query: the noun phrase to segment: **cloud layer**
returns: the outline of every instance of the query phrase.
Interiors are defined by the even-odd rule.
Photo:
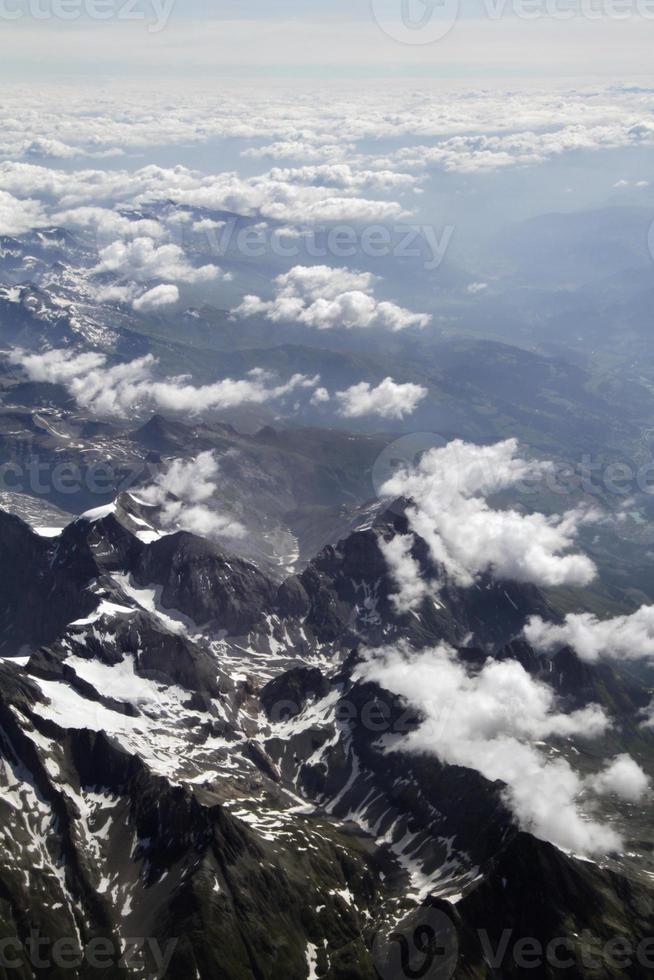
[[[219,464],[214,452],[206,451],[191,460],[173,460],[162,473],[157,476],[152,486],[139,491],[139,497],[146,502],[159,507],[158,520],[161,527],[168,530],[186,530],[204,537],[217,537],[242,538],[246,532],[245,527],[239,522],[220,513],[215,504],[211,506],[208,502],[216,496],[218,490]]]
[[[569,714],[562,713],[551,688],[531,678],[517,661],[489,661],[477,672],[459,662],[454,650],[443,644],[416,654],[403,645],[371,651],[357,675],[399,695],[418,708],[424,718],[418,729],[405,736],[386,738],[387,749],[436,755],[442,762],[475,769],[491,781],[500,780],[506,784],[505,798],[523,828],[569,851],[584,854],[599,854],[621,848],[620,835],[593,817],[593,804],[589,797],[593,792],[617,792],[625,798],[640,798],[647,788],[647,778],[629,756],[619,757],[600,774],[584,779],[565,759],[549,754],[538,745],[543,739],[576,737],[592,739],[602,735],[611,725],[601,706],[593,705]]]
[[[524,514],[514,509],[499,510],[492,507],[487,498],[498,491],[514,486],[526,477],[542,471],[546,465],[519,457],[517,442],[511,439],[485,448],[456,440],[443,448],[431,449],[415,466],[400,470],[381,487],[381,495],[389,499],[408,498],[411,502],[406,512],[411,531],[426,541],[432,559],[455,584],[468,588],[482,573],[491,573],[495,578],[546,586],[584,586],[597,575],[593,562],[582,554],[570,553],[580,525],[592,515],[576,510],[549,518],[539,513]],[[399,608],[407,610],[415,607],[415,596],[420,594],[420,584],[412,579],[412,570],[417,573],[417,564],[406,562],[408,541],[396,552],[385,550],[391,573],[400,585]]]
[[[411,383],[399,384],[388,377],[376,386],[366,382],[361,382],[345,390],[336,393],[335,397],[339,404],[339,413],[345,418],[357,418],[369,415],[376,415],[382,418],[395,419],[399,420],[413,413],[420,401],[426,397],[427,389],[423,386]]]
[[[423,328],[430,322],[430,316],[411,312],[389,301],[378,301],[373,294],[374,277],[369,273],[354,272],[348,269],[319,266],[296,266],[275,279],[275,297],[268,301],[254,295],[247,295],[233,313],[241,318],[262,315],[274,322],[295,322],[322,330],[337,328],[352,329],[378,328],[396,332],[413,326]]]
[[[523,633],[532,646],[541,651],[549,651],[565,646],[571,646],[580,658],[586,661],[595,662],[601,659],[620,660],[654,659],[654,606],[642,606],[639,610],[630,615],[600,620],[590,613],[568,614],[563,624],[548,623],[538,616],[531,617]]]
[[[54,350],[42,354],[14,353],[12,362],[20,364],[31,380],[64,384],[80,405],[98,415],[129,417],[155,411],[196,414],[211,410],[228,409],[247,404],[261,404],[283,398],[293,392],[314,389],[320,379],[295,374],[286,383],[276,384],[268,373],[260,369],[251,370],[244,380],[225,379],[208,385],[194,386],[183,377],[161,381],[154,378],[156,360],[150,355],[125,363],[109,366],[104,355],[91,353],[76,355],[64,350]]]

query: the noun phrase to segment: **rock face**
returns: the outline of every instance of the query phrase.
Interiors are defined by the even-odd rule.
[[[83,590],[96,570],[81,554],[74,562],[67,562],[48,540],[40,537],[18,518],[0,510],[0,553],[2,560],[3,573],[0,579],[0,650],[6,654],[16,653],[24,646],[33,646],[54,639],[67,623],[94,608],[95,600]]]
[[[77,967],[49,966],[47,976],[180,978],[373,980],[418,975],[430,950],[456,978],[522,977],[519,940],[531,937],[544,948],[554,940],[569,940],[572,975],[591,978],[582,939],[586,930],[603,943],[618,936],[636,946],[651,933],[654,899],[648,877],[617,855],[600,865],[572,858],[516,827],[502,784],[490,782],[474,770],[442,763],[435,755],[402,752],[402,740],[424,720],[406,702],[359,675],[365,647],[402,640],[420,650],[447,640],[472,672],[491,658],[516,661],[533,677],[550,686],[569,710],[600,702],[619,720],[626,737],[636,739],[633,715],[649,702],[646,687],[602,666],[582,665],[568,649],[547,660],[514,636],[526,616],[548,610],[538,590],[486,581],[467,591],[448,586],[409,617],[397,615],[391,599],[394,590],[379,548],[379,538],[403,530],[402,514],[387,513],[320,552],[302,573],[280,584],[246,561],[186,532],[160,536],[147,530],[148,512],[126,494],[112,505],[77,520],[55,538],[40,538],[18,519],[0,513],[1,556],[15,571],[0,581],[3,647],[0,662],[0,936],[18,942],[20,978],[34,976],[28,942],[34,929],[53,942],[72,936]],[[90,968],[87,956],[100,939],[108,950],[101,968]],[[601,976],[647,976],[638,965],[619,971],[609,965]],[[129,959],[123,953],[135,937],[149,937]],[[546,961],[533,975],[555,978],[557,969]],[[560,739],[552,753],[579,751]],[[433,945],[415,945],[430,929]],[[415,560],[428,562],[419,541]],[[20,649],[29,659],[6,659]],[[652,746],[640,732],[643,753]]]
[[[166,537],[142,549],[133,571],[136,581],[144,585],[156,584],[162,588],[161,600],[166,607],[176,609],[202,626],[209,626],[231,633],[248,633],[260,619],[263,611],[271,608],[276,591],[275,586],[250,563],[225,554],[220,548],[190,534],[181,532]]]

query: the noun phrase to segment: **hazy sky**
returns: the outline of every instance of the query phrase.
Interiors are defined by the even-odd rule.
[[[0,78],[20,79],[50,76],[96,79],[106,77],[202,78],[215,75],[336,77],[403,76],[487,77],[538,76],[644,76],[650,71],[654,33],[654,0],[431,0],[331,0],[319,4],[311,0],[165,0],[0,0]]]

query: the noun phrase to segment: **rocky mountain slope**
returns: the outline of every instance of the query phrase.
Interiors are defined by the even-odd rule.
[[[558,655],[552,670],[523,642],[512,642],[527,614],[547,612],[547,599],[535,588],[487,580],[470,590],[449,586],[437,604],[427,600],[417,613],[396,614],[378,540],[403,530],[402,508],[360,516],[359,526],[281,583],[250,562],[188,532],[165,533],[148,524],[139,497],[126,492],[113,504],[76,520],[55,537],[41,537],[17,517],[0,512],[0,543],[4,568],[0,599],[3,645],[0,667],[0,766],[3,854],[0,870],[0,933],[20,940],[18,977],[34,975],[27,943],[34,929],[50,942],[69,937],[79,965],[52,968],[48,976],[96,976],[88,957],[105,940],[102,976],[266,978],[480,977],[523,976],[519,955],[503,934],[569,942],[577,976],[596,976],[584,963],[586,936],[604,944],[617,935],[637,945],[648,936],[654,910],[651,855],[641,849],[639,874],[619,853],[598,864],[567,855],[520,829],[507,806],[502,785],[431,755],[403,754],[398,743],[419,725],[420,717],[401,699],[360,676],[364,651],[402,637],[419,649],[444,640],[458,647],[463,661],[516,660],[544,679],[570,708],[607,699],[618,718],[628,718],[649,694],[607,668],[582,667],[571,650]],[[640,965],[619,971],[608,963],[600,976],[646,976]],[[576,738],[553,741],[552,752],[585,751]],[[500,948],[501,962],[493,967],[487,951]],[[556,968],[545,963],[538,976],[557,976]]]

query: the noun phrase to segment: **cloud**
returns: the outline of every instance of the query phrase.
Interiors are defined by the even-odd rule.
[[[334,161],[339,161],[354,153],[355,148],[354,144],[324,143],[312,143],[300,138],[294,138],[283,141],[279,141],[259,147],[252,147],[243,151],[241,155],[246,158],[258,159],[268,157],[272,159],[298,159],[305,162]]]
[[[323,387],[318,387],[314,392],[311,399],[311,404],[317,406],[329,402],[331,398],[329,391]]]
[[[614,85],[592,86],[554,84],[489,88],[423,83],[417,112],[415,86],[394,86],[374,93],[316,85],[299,97],[296,89],[268,89],[224,83],[219,93],[177,90],[173,99],[167,91],[106,92],[101,99],[79,87],[5,86],[0,114],[1,152],[4,157],[46,152],[66,159],[74,153],[90,156],[183,144],[195,146],[226,138],[254,141],[242,154],[250,158],[295,159],[302,164],[346,162],[353,171],[395,170],[402,158],[393,159],[393,146],[398,144],[409,169],[433,166],[462,171],[538,162],[566,152],[649,143],[654,137],[652,92]],[[315,186],[297,198],[289,188],[295,178],[272,180],[269,174],[244,180],[233,174],[207,176],[182,168],[170,168],[163,179],[173,192],[205,191],[215,207],[228,210],[235,199],[260,212],[277,209],[286,212],[286,220],[312,220],[301,210],[318,212],[323,203],[332,214],[336,208],[330,188]],[[356,153],[358,144],[367,140],[383,140],[391,146],[387,160]],[[101,181],[97,171],[84,171],[88,194],[94,181],[100,190],[111,178]],[[385,202],[365,201],[367,209],[377,205],[377,218],[382,217]],[[251,20],[240,41],[251,48]],[[80,174],[74,176],[69,192],[80,193]],[[321,35],[328,46],[334,36],[322,25]],[[133,174],[123,170],[116,181],[126,183]],[[205,43],[215,63],[214,43],[225,38]],[[197,57],[197,37],[188,56]],[[67,175],[61,171],[62,194]],[[226,21],[216,23],[223,34]],[[162,186],[160,200],[168,199]]]
[[[187,461],[179,459],[172,461],[164,472],[156,477],[153,485],[139,492],[139,497],[146,502],[159,507],[158,520],[161,527],[165,529],[186,530],[204,537],[219,537],[242,538],[247,531],[240,522],[221,514],[208,503],[218,490],[219,463],[213,451],[200,453],[195,459]]]
[[[397,384],[388,376],[374,388],[368,382],[361,382],[343,391],[337,392],[335,396],[340,405],[339,414],[348,418],[356,418],[368,415],[376,415],[384,418],[401,419],[414,412],[419,402],[427,396],[427,389],[420,385],[411,383]]]
[[[376,300],[373,295],[373,274],[319,265],[310,267],[296,266],[274,280],[276,292],[273,300],[267,301],[253,295],[247,295],[236,309],[232,311],[234,315],[242,317],[261,315],[274,322],[284,321],[295,322],[319,329],[345,328],[350,329],[379,328],[395,332],[414,326],[423,328],[432,320],[429,315],[413,313],[391,302]]]
[[[595,792],[602,794],[616,794],[622,799],[634,803],[640,802],[649,791],[650,787],[650,779],[638,764],[627,754],[622,754],[617,757],[601,772],[594,779],[592,784]]]
[[[13,353],[10,359],[21,366],[31,380],[64,384],[81,406],[98,415],[130,417],[159,411],[197,415],[210,410],[224,410],[246,404],[261,404],[283,398],[293,392],[316,388],[320,378],[295,374],[287,382],[275,384],[272,376],[261,369],[254,369],[242,380],[225,379],[208,385],[194,386],[184,377],[155,380],[156,359],[150,355],[129,362],[108,366],[106,356],[98,354],[74,354],[65,350],[53,350],[42,354],[30,354],[20,351]]]
[[[100,286],[96,287],[93,291],[93,295],[96,301],[100,303],[131,303],[136,299],[139,292],[139,288],[136,283],[127,283],[125,284],[115,284]]]
[[[53,222],[69,229],[89,232],[96,236],[99,242],[112,242],[118,238],[131,238],[146,237],[152,239],[165,237],[166,231],[157,220],[130,217],[105,207],[84,206],[58,212],[52,215]]]
[[[586,781],[563,758],[551,758],[536,744],[550,737],[598,738],[610,727],[610,721],[598,704],[567,714],[560,712],[553,689],[531,677],[517,661],[487,661],[481,669],[473,670],[457,660],[456,652],[445,644],[415,654],[403,645],[370,651],[357,676],[365,681],[372,681],[407,700],[420,711],[425,720],[409,735],[385,737],[388,750],[435,754],[443,763],[473,768],[491,781],[500,780],[506,784],[505,797],[522,828],[567,850],[578,853],[601,854],[621,848],[619,834],[582,812],[579,802],[590,789]]]
[[[633,614],[601,620],[589,613],[567,614],[563,624],[548,623],[538,616],[531,617],[524,629],[524,634],[530,644],[540,651],[548,651],[565,646],[571,646],[582,660],[595,662],[601,659],[624,660],[654,659],[654,606],[643,606]]]
[[[45,137],[36,137],[23,145],[22,150],[22,155],[26,156],[49,157],[56,159],[69,159],[74,157],[79,154],[77,149],[59,140]]]
[[[378,541],[379,547],[387,563],[392,578],[400,591],[391,598],[397,613],[406,613],[418,609],[424,600],[431,594],[433,587],[428,584],[422,576],[419,563],[410,554],[416,539],[413,535],[396,535],[388,541],[380,537]]]
[[[205,218],[193,222],[192,225],[193,231],[200,233],[213,232],[221,229],[226,226],[226,222],[222,220],[216,220]]]
[[[58,159],[71,159],[82,154],[95,158],[104,158],[123,155],[123,151],[117,148],[109,148],[95,152],[90,150],[83,151],[78,147],[72,146],[59,140],[41,136],[37,136],[22,145],[18,154],[27,157],[34,157]]]
[[[348,163],[339,162],[293,168],[273,168],[269,175],[271,179],[288,183],[298,183],[321,187],[338,187],[350,190],[366,189],[383,192],[398,189],[411,189],[418,183],[415,175],[398,172],[386,169],[373,170],[361,169]]]
[[[9,193],[0,190],[0,235],[14,236],[24,234],[33,229],[47,225],[48,221],[42,206],[38,201],[27,199],[18,199]]]
[[[146,312],[160,309],[178,302],[180,298],[179,290],[177,286],[168,284],[161,284],[148,291],[134,300],[132,304],[134,309],[138,312]]]
[[[654,698],[642,713],[641,720],[641,727],[646,728],[654,728]]]
[[[139,237],[131,241],[116,241],[100,251],[100,262],[94,270],[96,274],[111,273],[128,276],[139,281],[148,281],[154,279],[170,280],[177,282],[197,283],[215,279],[223,274],[216,265],[207,265],[197,268],[191,266],[182,249],[174,244],[165,244],[157,246],[151,238]]]
[[[91,170],[63,171],[37,165],[8,161],[0,166],[0,188],[17,196],[33,195],[61,211],[75,210],[81,207],[129,206],[139,208],[168,202],[176,206],[186,206],[305,225],[320,222],[377,222],[404,218],[409,213],[396,201],[366,197],[356,192],[356,184],[371,186],[373,170],[358,182],[353,173],[347,188],[302,182],[301,170],[289,171],[286,180],[282,171],[244,177],[233,171],[206,175],[182,166],[167,168],[149,165],[135,171],[117,170]],[[375,181],[378,189],[392,190],[389,173]],[[312,172],[306,171],[303,179],[310,181]]]
[[[542,472],[549,464],[525,460],[518,456],[516,439],[482,447],[456,440],[441,448],[432,449],[415,465],[396,472],[381,488],[382,496],[389,499],[408,498],[411,502],[406,512],[410,530],[426,542],[432,559],[456,585],[470,587],[482,573],[491,573],[495,578],[546,586],[584,586],[594,579],[596,571],[593,561],[581,554],[568,554],[574,543],[580,525],[594,517],[592,513],[576,510],[550,517],[539,513],[523,514],[514,509],[494,510],[485,498],[499,491],[514,486],[528,476]]]

